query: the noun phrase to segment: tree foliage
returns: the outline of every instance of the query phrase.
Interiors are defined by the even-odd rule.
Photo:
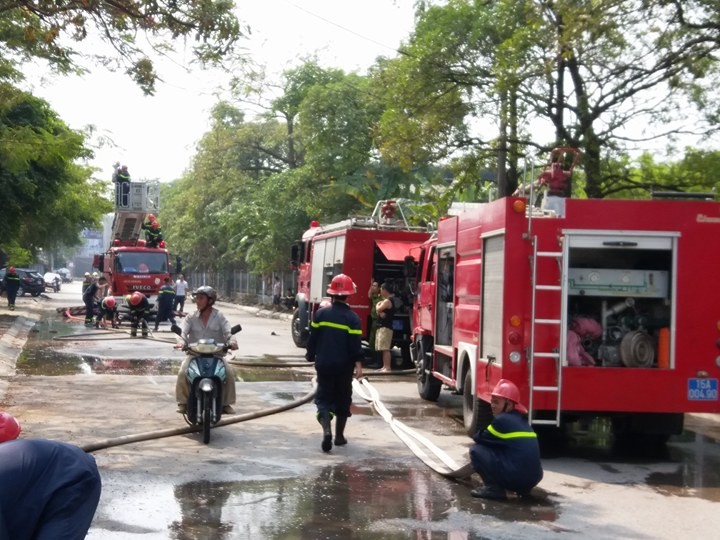
[[[79,233],[83,228],[97,225],[103,213],[110,211],[112,204],[102,196],[106,186],[91,179],[92,170],[75,162],[89,156],[83,135],[68,128],[50,108],[47,103],[6,83],[0,83],[0,191],[3,195],[3,218],[0,222],[0,241],[6,251],[24,250],[31,256],[41,248],[50,249],[63,245],[75,245],[79,243]]]
[[[144,35],[158,52],[163,53],[173,49],[177,40],[189,41],[196,60],[203,63],[217,62],[230,52],[243,31],[233,11],[234,3],[228,0],[169,1],[139,0],[59,0],[52,2],[33,0],[0,0],[0,76],[20,76],[15,67],[17,62],[33,58],[45,59],[57,70],[64,72],[76,69],[78,57],[89,55],[86,43],[93,38],[100,38],[113,49],[113,56],[90,54],[96,61],[110,67],[124,66],[127,73],[146,93],[152,94],[157,76],[153,63],[139,44],[138,36]]]
[[[517,159],[537,149],[544,153],[555,145],[581,148],[588,196],[605,197],[606,174],[615,174],[602,168],[610,157],[638,147],[653,137],[667,137],[688,132],[709,133],[717,128],[718,34],[717,2],[709,0],[682,1],[664,0],[599,0],[587,3],[570,0],[499,0],[493,3],[477,0],[449,0],[445,2],[421,2],[416,28],[400,58],[390,62],[380,70],[388,98],[395,106],[388,106],[381,127],[384,154],[407,167],[416,160],[448,159],[459,154],[474,154],[480,161],[497,154],[499,178],[505,173],[504,155],[509,154],[510,182],[517,177]],[[687,108],[694,103],[702,123],[678,112]],[[528,130],[533,122],[551,126],[546,132]],[[636,126],[654,127],[655,131],[637,134]]]

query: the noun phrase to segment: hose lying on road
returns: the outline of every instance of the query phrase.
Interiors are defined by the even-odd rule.
[[[470,462],[460,468],[452,458],[426,438],[396,419],[392,415],[382,402],[376,389],[371,385],[367,379],[363,378],[362,380],[353,379],[353,388],[362,398],[369,402],[376,411],[390,426],[393,431],[400,439],[415,455],[436,472],[448,478],[460,479],[469,477],[474,471]],[[428,451],[433,454],[429,455]]]
[[[180,435],[201,431],[203,427],[199,425],[180,428],[168,429],[131,435],[89,443],[84,445],[80,446],[84,451],[89,452],[122,445],[145,441]],[[313,378],[311,391],[299,399],[283,405],[248,413],[226,417],[213,426],[213,428],[225,426],[274,414],[294,408],[309,402],[314,398],[316,391],[316,380]]]

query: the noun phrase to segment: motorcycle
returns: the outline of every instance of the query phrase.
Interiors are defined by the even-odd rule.
[[[210,439],[210,429],[221,419],[223,407],[223,389],[227,374],[223,358],[229,349],[229,344],[221,343],[216,343],[214,339],[202,339],[195,343],[190,343],[183,338],[185,342],[184,350],[188,352],[192,357],[189,363],[187,373],[187,380],[190,390],[187,403],[187,410],[183,416],[189,425],[202,426],[203,438],[203,443],[208,444]],[[172,324],[171,331],[182,337],[181,327]],[[233,335],[242,330],[239,324],[232,327],[231,331]]]

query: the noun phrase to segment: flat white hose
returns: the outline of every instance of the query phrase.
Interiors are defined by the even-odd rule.
[[[395,419],[381,400],[379,394],[365,377],[361,380],[353,379],[353,389],[363,399],[369,402],[373,408],[389,425],[392,430],[405,445],[422,461],[435,472],[449,478],[464,478],[469,476],[474,472],[470,463],[460,467],[449,455],[425,437],[403,423]]]

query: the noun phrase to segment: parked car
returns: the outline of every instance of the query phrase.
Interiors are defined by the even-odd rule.
[[[35,297],[38,296],[45,291],[45,282],[43,276],[34,270],[21,268],[16,268],[16,273],[20,279],[20,286],[18,290],[18,296],[23,296],[27,293]],[[0,271],[0,284],[5,276],[7,268],[2,268]],[[4,291],[4,285],[0,285],[3,293]]]
[[[59,274],[61,278],[63,283],[71,283],[73,280],[72,272],[69,269],[65,268],[60,268],[53,271],[58,274]]]
[[[55,292],[59,292],[61,288],[62,278],[58,273],[50,272],[46,272],[43,276],[46,288],[50,289]]]

